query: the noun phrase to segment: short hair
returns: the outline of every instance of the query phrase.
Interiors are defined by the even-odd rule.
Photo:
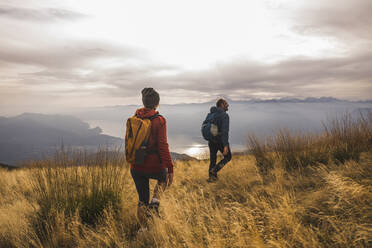
[[[159,105],[160,97],[158,93],[152,88],[144,88],[141,93],[142,93],[142,101],[145,107],[150,109],[154,108]]]
[[[216,103],[216,107],[219,107],[223,104],[227,102],[225,99],[221,98],[219,99],[218,99]]]

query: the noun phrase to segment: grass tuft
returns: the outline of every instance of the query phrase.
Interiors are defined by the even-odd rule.
[[[319,164],[326,164],[333,163],[342,164],[349,160],[359,161],[361,153],[371,150],[372,130],[372,112],[367,115],[361,115],[354,119],[350,114],[346,114],[341,118],[336,118],[328,122],[323,124],[324,128],[323,132],[316,134],[310,134],[292,133],[288,130],[279,130],[277,135],[260,140],[254,135],[249,135],[248,142],[250,151],[256,159],[261,174],[266,175],[269,170],[273,169],[275,163],[280,162],[288,172],[297,169],[302,169],[308,166],[313,166]]]

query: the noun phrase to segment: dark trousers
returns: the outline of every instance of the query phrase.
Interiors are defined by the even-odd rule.
[[[154,179],[158,181],[158,183],[165,183],[166,181],[167,171],[165,168],[162,172],[158,173],[147,173],[131,169],[130,171],[136,187],[138,193],[139,199],[139,205],[148,205],[150,198],[149,179]]]
[[[209,176],[217,176],[217,172],[220,170],[231,160],[232,156],[231,151],[229,146],[228,151],[228,152],[226,156],[224,156],[224,158],[216,164],[217,156],[218,151],[220,151],[222,154],[224,149],[222,142],[211,142],[211,140],[208,144],[210,153],[210,161],[209,172]]]

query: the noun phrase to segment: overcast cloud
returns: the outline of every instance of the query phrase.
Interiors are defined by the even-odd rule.
[[[11,6],[0,6],[0,16],[3,18],[11,18],[16,20],[27,21],[46,22],[50,22],[60,20],[69,20],[71,21],[85,17],[83,14],[68,10],[64,9],[52,8],[38,9],[26,8],[22,8]]]
[[[216,61],[212,66],[197,69],[186,69],[177,64],[173,64],[165,60],[158,60],[151,55],[151,49],[122,41],[112,42],[104,38],[80,38],[69,33],[69,28],[76,22],[88,22],[93,15],[68,8],[49,6],[43,1],[32,1],[26,6],[11,4],[8,0],[6,5],[0,5],[0,87],[1,114],[14,114],[27,111],[40,112],[57,108],[70,108],[76,106],[95,106],[139,103],[139,91],[146,86],[152,86],[162,93],[162,102],[167,103],[208,101],[222,95],[236,99],[291,97],[316,97],[327,96],[355,100],[372,98],[372,2],[368,0],[318,1],[285,1],[269,9],[277,18],[285,20],[291,33],[283,35],[301,36],[304,40],[318,38],[323,41],[328,40],[337,47],[333,50],[327,50],[320,56],[312,56],[294,55],[271,61],[259,60],[245,56]],[[248,32],[241,23],[242,32]],[[190,41],[185,41],[186,48]],[[190,37],[192,41],[198,37]],[[45,3],[40,7],[39,2]]]
[[[294,12],[294,17],[298,23],[294,27],[296,31],[309,35],[325,35],[338,38],[345,41],[353,42],[357,42],[363,39],[371,43],[372,34],[371,30],[372,18],[371,12],[372,8],[372,2],[368,0],[352,0],[354,1],[343,0],[339,1],[335,0],[323,1],[317,0],[315,1],[306,1],[304,6],[296,12]]]

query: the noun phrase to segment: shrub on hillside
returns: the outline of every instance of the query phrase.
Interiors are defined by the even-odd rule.
[[[254,135],[250,135],[249,134],[248,139],[250,146],[250,151],[254,157],[255,157],[257,166],[259,170],[261,175],[266,175],[269,170],[273,168],[274,161],[273,157],[269,151],[269,148],[266,142],[259,139]]]
[[[37,202],[40,207],[38,211],[38,221],[42,228],[46,222],[49,225],[53,225],[54,218],[59,212],[67,216],[78,216],[84,224],[94,225],[103,213],[105,209],[110,208],[117,210],[121,209],[122,190],[124,178],[124,171],[121,167],[125,165],[120,152],[111,152],[102,150],[93,155],[83,152],[67,153],[63,149],[52,159],[33,164],[41,167],[33,171],[33,186]],[[79,157],[79,161],[75,160]]]
[[[280,130],[277,135],[260,140],[254,135],[249,135],[248,142],[251,153],[255,156],[259,170],[264,174],[273,167],[275,161],[280,161],[287,171],[314,165],[319,163],[326,164],[330,161],[338,163],[343,163],[348,160],[353,160],[358,161],[361,153],[371,149],[372,131],[372,112],[367,115],[361,115],[357,118],[352,118],[350,114],[346,114],[341,118],[336,118],[323,125],[325,130],[318,134],[296,134],[292,133],[288,130]]]
[[[372,113],[368,114],[370,115],[365,116],[361,115],[358,119],[353,119],[351,115],[347,114],[342,117],[344,118],[336,118],[331,121],[327,124],[324,124],[325,133],[328,144],[331,149],[329,149],[331,158],[338,163],[343,163],[348,160],[352,160],[359,161],[360,156],[361,152],[369,150],[368,140],[372,138],[371,131],[372,133]]]

